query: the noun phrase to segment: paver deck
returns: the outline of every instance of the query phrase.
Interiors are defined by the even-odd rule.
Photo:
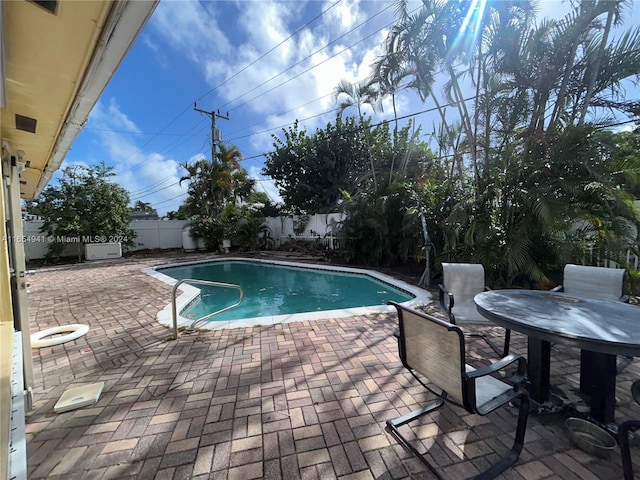
[[[57,346],[33,350],[36,404],[27,417],[28,467],[30,479],[291,479],[429,479],[433,476],[385,430],[385,421],[415,408],[429,396],[402,368],[392,333],[396,327],[395,314],[385,314],[199,332],[169,342],[170,331],[156,322],[154,315],[170,301],[170,287],[142,273],[141,269],[177,260],[165,258],[134,259],[38,269],[30,279],[29,307],[32,331],[73,323],[89,324],[91,330],[80,339]],[[518,410],[505,407],[485,417],[471,416],[462,409],[446,406],[412,430],[447,478],[470,478],[510,446]],[[530,415],[525,446],[518,464],[498,478],[518,480],[555,479],[622,479],[618,449],[607,459],[594,458],[573,446],[564,427],[562,414]],[[67,387],[105,381],[105,389],[96,405],[56,415],[53,406]],[[577,350],[553,347],[552,381],[571,397],[578,384],[579,356]],[[630,384],[640,376],[640,361],[635,361],[618,378],[616,419],[640,418],[640,408],[629,397]],[[493,357],[483,341],[469,343],[469,361]],[[525,338],[514,333],[513,351],[525,353]]]

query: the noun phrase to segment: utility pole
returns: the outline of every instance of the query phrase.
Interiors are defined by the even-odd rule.
[[[216,113],[216,111],[207,112],[198,108],[196,102],[194,102],[194,110],[203,114],[205,114],[211,117],[211,132],[212,136],[211,153],[211,161],[215,163],[216,153],[216,146],[220,143],[221,137],[220,130],[216,128],[216,119],[221,118],[229,121],[228,111],[226,115],[220,114],[219,109]]]

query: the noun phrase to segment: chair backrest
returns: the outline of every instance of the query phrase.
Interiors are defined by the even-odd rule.
[[[580,295],[595,298],[618,300],[623,294],[624,276],[627,270],[602,267],[587,266],[568,264],[564,267],[563,282],[563,291],[569,294]]]
[[[392,303],[398,311],[400,331],[399,345],[401,358],[405,367],[416,371],[442,390],[447,393],[448,397],[462,404],[464,396],[463,385],[463,374],[465,370],[465,353],[464,336],[459,327],[429,315]]]
[[[460,263],[442,263],[443,269],[443,286],[454,296],[454,307],[469,304],[475,309],[475,305],[473,300],[476,294],[483,292],[485,289],[485,273],[482,264]]]

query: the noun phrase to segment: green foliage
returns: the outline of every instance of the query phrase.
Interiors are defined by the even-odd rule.
[[[419,202],[414,189],[423,176],[443,177],[441,165],[435,161],[427,145],[418,141],[419,129],[412,134],[410,124],[392,134],[386,121],[372,129],[367,119],[356,125],[354,118],[338,119],[335,125],[329,124],[310,137],[295,125],[284,132],[284,141],[275,137],[275,152],[268,154],[264,173],[273,177],[280,188],[287,209],[297,213],[313,214],[344,209],[349,217],[340,228],[348,240],[341,254],[349,260],[367,264],[384,265],[398,265],[410,259],[415,260],[423,256],[424,242],[418,213]],[[303,232],[306,222],[299,222],[293,228],[297,235]],[[367,141],[362,141],[366,131]],[[379,182],[373,182],[374,174]]]
[[[640,156],[640,126],[633,131],[629,132],[621,132],[611,136],[611,158],[618,163],[627,174],[623,177],[622,182],[627,190],[634,195],[635,199],[640,199],[640,172],[635,166]]]
[[[185,204],[182,204],[177,210],[173,211],[168,211],[166,215],[166,219],[171,220],[187,220],[189,219],[189,215]]]
[[[549,283],[547,273],[560,269],[566,263],[581,263],[584,258],[584,249],[591,246],[601,253],[601,258],[616,259],[637,237],[638,219],[630,194],[619,188],[626,174],[640,166],[640,156],[634,164],[626,162],[628,170],[621,170],[621,163],[612,160],[607,139],[610,133],[594,131],[591,127],[570,127],[556,137],[543,162],[538,156],[523,159],[518,157],[492,157],[483,172],[484,192],[473,197],[461,196],[452,205],[444,226],[446,249],[445,258],[479,262],[489,267],[495,285],[545,286]]]
[[[190,232],[191,236],[195,241],[199,238],[203,239],[208,250],[217,251],[223,239],[228,238],[233,228],[233,223],[226,218],[222,217],[203,217],[199,216],[190,223],[191,227]]]
[[[384,54],[377,60],[373,78],[382,94],[393,96],[398,89],[408,88],[434,103],[443,121],[435,131],[447,168],[423,176],[427,190],[417,188],[430,225],[430,233],[442,260],[482,262],[496,285],[545,285],[548,272],[569,261],[581,261],[584,246],[592,246],[603,255],[614,259],[637,239],[638,222],[631,195],[624,190],[636,188],[640,160],[635,136],[618,136],[594,128],[613,121],[613,112],[639,116],[638,102],[626,99],[622,82],[640,77],[640,27],[612,38],[611,24],[621,25],[628,0],[615,1],[575,2],[564,19],[534,23],[532,2],[444,2],[425,0],[415,13],[406,0],[398,0],[396,24],[389,31]],[[447,75],[444,99],[432,88],[438,71]],[[469,82],[475,90],[473,98],[463,98],[461,81]],[[460,28],[472,17],[474,28]],[[446,182],[439,184],[437,175],[444,173]],[[416,185],[413,175],[405,178]],[[439,202],[440,209],[429,208]],[[451,109],[458,115],[452,120]],[[451,105],[446,113],[444,103]]]
[[[256,249],[260,244],[261,225],[264,221],[263,211],[274,211],[274,207],[266,194],[255,190],[255,182],[239,164],[241,154],[237,147],[220,145],[216,159],[212,162],[202,159],[190,164],[183,165],[187,173],[181,178],[181,182],[188,181],[188,198],[178,211],[168,213],[169,218],[187,218],[191,220],[191,235],[194,239],[202,238],[209,250],[217,251],[223,240],[230,239],[243,250]]]
[[[269,230],[264,223],[265,218],[259,209],[248,205],[239,206],[228,204],[216,217],[209,217],[197,216],[191,222],[191,235],[194,239],[203,238],[208,250],[218,251],[225,239],[231,240],[233,246],[243,251],[273,248],[274,243]]]
[[[424,247],[422,239],[422,231],[417,213],[415,196],[408,186],[403,184],[395,184],[381,191],[370,194],[363,193],[351,199],[346,208],[347,217],[342,226],[342,233],[347,239],[344,254],[348,260],[358,263],[380,266],[395,266],[403,264],[420,256],[421,247]]]
[[[217,154],[217,158],[212,161],[201,159],[191,163],[186,162],[183,166],[187,173],[180,179],[180,183],[188,181],[188,196],[183,208],[189,217],[199,216],[212,217],[220,213],[229,201],[241,201],[253,188],[253,182],[239,164],[241,154],[237,147],[220,145],[220,150]]]
[[[293,218],[293,231],[296,236],[299,236],[303,234],[309,222],[310,218],[308,215],[298,215]]]
[[[335,125],[330,124],[323,130],[319,130],[310,138],[305,130],[300,131],[297,124],[283,131],[284,140],[274,135],[274,151],[267,154],[263,174],[271,176],[279,189],[286,209],[294,213],[315,214],[333,210],[342,198],[342,190],[354,194],[366,179],[367,165],[368,160],[365,146],[358,138],[359,128],[352,117],[345,121],[337,120]]]
[[[417,11],[405,0],[397,1],[397,22],[389,31],[383,55],[376,61],[373,80],[357,84],[340,83],[335,91],[339,111],[356,106],[357,118],[340,119],[311,135],[295,126],[284,131],[283,139],[274,137],[274,152],[268,155],[264,173],[275,179],[290,212],[313,214],[342,208],[348,215],[341,229],[347,238],[345,253],[349,260],[376,265],[395,265],[420,257],[425,247],[419,218],[422,211],[439,260],[481,262],[494,285],[547,286],[549,274],[568,262],[582,262],[585,247],[593,247],[600,257],[620,260],[620,253],[637,241],[639,225],[632,194],[640,193],[640,132],[620,134],[602,131],[602,126],[615,120],[613,113],[639,118],[640,105],[625,97],[624,82],[640,79],[640,27],[613,37],[610,26],[621,24],[629,0],[574,2],[564,19],[534,22],[535,5],[531,2],[447,2],[424,0]],[[391,95],[396,119],[395,94],[408,88],[435,105],[442,121],[433,134],[440,149],[437,160],[409,127],[390,133],[387,123],[374,127],[361,114],[364,103],[379,105],[379,95]],[[433,89],[437,73],[447,75],[443,95]],[[472,96],[463,93],[469,85],[475,90]]]
[[[263,174],[271,176],[280,190],[286,209],[293,213],[313,214],[339,210],[343,201],[361,192],[376,189],[370,165],[373,158],[376,178],[382,179],[379,183],[388,186],[394,182],[425,173],[432,165],[431,154],[426,144],[417,141],[418,135],[410,135],[410,125],[404,127],[397,134],[395,143],[387,122],[371,128],[369,120],[364,120],[358,125],[353,117],[342,120],[338,118],[335,124],[328,124],[325,129],[318,129],[311,138],[305,130],[299,131],[297,123],[284,132],[284,140],[274,136],[274,152],[267,154]],[[363,132],[367,132],[367,143],[362,140]]]
[[[48,257],[59,258],[65,247],[65,242],[59,240],[65,237],[77,239],[79,261],[83,253],[82,245],[89,239],[95,241],[105,237],[105,242],[111,238],[121,237],[124,245],[133,245],[135,233],[130,226],[129,194],[126,190],[108,180],[115,175],[113,169],[102,164],[95,166],[76,165],[65,168],[57,185],[50,185],[44,190],[36,203],[32,205],[29,212],[43,218],[44,222],[41,231],[56,238],[56,241],[49,244]]]
[[[156,210],[151,204],[138,200],[134,205],[131,210],[135,212],[141,212],[157,214]]]
[[[274,245],[270,230],[264,223],[264,217],[257,214],[246,214],[237,221],[236,233],[234,237],[234,242],[241,251],[250,251],[262,249],[271,249]]]

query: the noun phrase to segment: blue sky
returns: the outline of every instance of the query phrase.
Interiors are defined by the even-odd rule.
[[[296,119],[311,132],[335,119],[335,107],[332,92],[339,80],[359,81],[366,77],[386,35],[386,29],[394,20],[394,1],[329,0],[303,1],[242,0],[232,1],[162,0],[97,103],[86,126],[74,143],[62,167],[73,163],[96,164],[102,161],[115,168],[117,182],[129,191],[132,201],[140,200],[152,204],[160,214],[177,209],[186,196],[186,182],[181,187],[177,182],[185,170],[179,165],[201,158],[210,158],[210,118],[193,110],[194,102],[204,111],[219,110],[230,118],[216,120],[224,142],[238,145],[245,159],[242,164],[275,202],[280,198],[271,181],[261,177],[263,154],[271,149],[272,137]],[[409,93],[399,98],[398,113],[404,115],[428,108]],[[559,0],[541,1],[541,11],[550,16],[557,16],[567,11],[568,6]],[[417,117],[425,132],[431,132],[434,118]],[[390,118],[391,108],[387,109],[375,119]],[[635,4],[628,20],[640,10]]]

